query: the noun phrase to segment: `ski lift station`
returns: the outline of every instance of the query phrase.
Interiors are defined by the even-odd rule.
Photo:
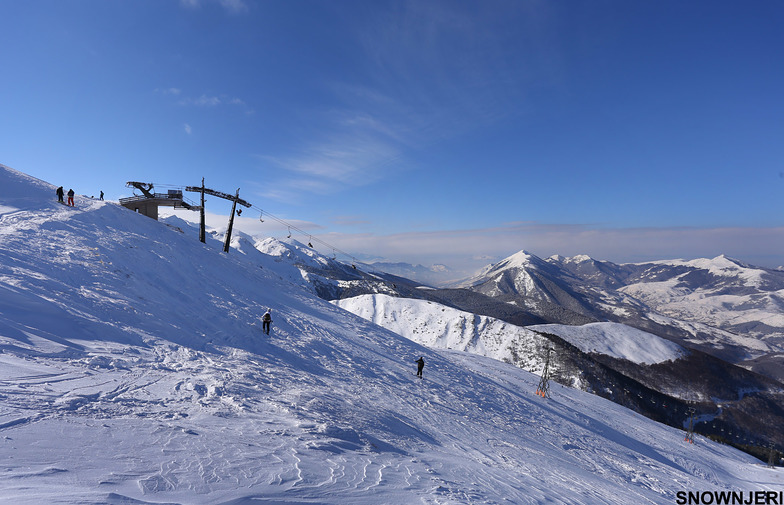
[[[132,182],[127,182],[126,186],[138,189],[142,194],[120,199],[119,202],[124,207],[148,217],[158,220],[158,210],[159,206],[167,206],[177,208],[181,208],[198,211],[200,207],[187,202],[183,197],[183,193],[181,189],[168,190],[167,193],[157,193],[153,192],[153,183]]]
[[[188,186],[184,190],[201,193],[201,206],[187,202],[183,197],[182,189],[176,189],[170,190],[166,193],[153,193],[153,183],[144,183],[131,181],[126,183],[127,187],[138,189],[143,194],[120,199],[120,204],[133,211],[154,219],[158,221],[158,206],[164,206],[179,207],[200,212],[200,228],[199,239],[203,244],[206,240],[206,234],[204,204],[205,194],[216,196],[233,202],[224,247],[224,252],[228,253],[230,249],[230,242],[235,213],[240,216],[241,209],[237,213],[237,204],[247,207],[252,207],[251,203],[239,198],[239,188],[234,196],[204,187],[204,179],[202,179],[202,187]]]

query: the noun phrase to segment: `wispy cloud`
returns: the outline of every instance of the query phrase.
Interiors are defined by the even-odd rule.
[[[172,88],[157,88],[154,90],[156,94],[157,93],[165,95],[178,95],[182,92],[179,88],[175,88],[171,87]]]
[[[366,55],[368,80],[373,93],[353,87],[346,90],[355,93],[354,100],[364,99],[380,108],[385,101],[393,107],[383,109],[386,116],[398,122],[403,118],[418,138],[428,140],[435,136],[452,135],[520,112],[519,107],[524,106],[527,90],[532,86],[555,79],[558,58],[548,37],[547,9],[539,2],[498,2],[491,10],[471,4],[457,4],[449,1],[404,1],[395,4],[395,8],[377,10],[358,37]]]
[[[198,96],[190,96],[184,95],[182,89],[173,87],[169,88],[157,88],[153,91],[157,94],[172,97],[176,97],[176,104],[185,107],[194,107],[208,109],[222,107],[234,107],[241,111],[247,115],[251,115],[256,112],[250,107],[246,101],[240,98],[222,94],[217,95],[209,94],[202,94]]]
[[[186,8],[193,9],[201,8],[204,4],[213,3],[219,4],[229,12],[233,14],[237,14],[245,12],[248,10],[248,4],[243,0],[180,0],[180,5]]]
[[[278,157],[262,155],[256,157],[266,165],[272,165],[283,173],[272,184],[265,186],[264,197],[290,202],[291,195],[306,192],[317,194],[330,194],[346,187],[358,187],[378,181],[400,162],[401,154],[395,145],[373,133],[350,127],[348,127],[321,138],[295,155]]]
[[[185,123],[184,126],[184,132],[185,130],[186,134],[191,135],[192,133],[192,129],[190,125],[191,124]]]
[[[376,9],[360,23],[349,25],[358,53],[354,58],[359,64],[352,80],[334,80],[327,83],[336,103],[327,110],[306,111],[310,122],[317,126],[308,144],[302,145],[294,156],[281,153],[264,158],[290,174],[286,180],[283,176],[276,186],[298,186],[307,179],[317,178],[325,183],[321,188],[336,191],[352,186],[372,184],[386,177],[396,177],[412,163],[408,154],[519,112],[514,104],[522,103],[531,81],[548,72],[542,54],[548,44],[541,42],[540,15],[526,2],[500,3],[498,9],[478,9],[469,4],[456,5],[452,2],[402,1]],[[519,47],[519,29],[530,30],[531,47]]]
[[[220,4],[225,8],[231,12],[235,13],[239,13],[244,12],[248,10],[248,6],[244,0],[220,0]]]
[[[216,107],[224,105],[245,107],[247,106],[246,102],[241,99],[224,95],[211,95],[203,94],[196,98],[190,97],[185,97],[178,101],[179,105],[189,106],[189,105],[201,107]]]
[[[202,95],[197,98],[185,98],[178,102],[182,105],[194,105],[202,107],[215,107],[222,104],[223,102],[218,96],[212,96]]]

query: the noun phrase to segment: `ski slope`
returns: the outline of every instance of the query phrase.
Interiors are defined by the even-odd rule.
[[[769,469],[746,454],[699,438],[694,446],[683,442],[683,432],[653,422],[595,396],[554,385],[550,401],[533,394],[539,377],[498,361],[462,352],[428,349],[315,297],[294,268],[241,243],[227,255],[216,238],[201,245],[195,230],[174,228],[114,205],[77,195],[74,209],[57,203],[53,186],[0,165],[0,503],[27,504],[442,504],[586,504],[675,503],[679,492],[729,490],[746,493],[781,490],[784,480],[780,469]],[[261,334],[259,316],[271,307],[274,325],[270,338]],[[414,377],[414,359],[425,356],[424,381]]]

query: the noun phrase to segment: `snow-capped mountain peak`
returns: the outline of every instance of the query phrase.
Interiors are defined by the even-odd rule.
[[[541,261],[542,260],[525,250],[523,250],[512,255],[498,263],[496,267],[497,270],[508,268],[528,267],[530,265]]]
[[[564,259],[565,262],[581,263],[586,262],[590,262],[595,261],[590,256],[586,255],[578,255]]]

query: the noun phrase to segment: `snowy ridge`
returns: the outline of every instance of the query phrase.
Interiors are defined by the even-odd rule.
[[[762,284],[763,275],[765,271],[761,269],[753,267],[738,260],[730,258],[725,255],[721,255],[711,259],[703,258],[692,260],[687,260],[654,261],[650,264],[656,264],[680,266],[685,266],[709,271],[713,275],[729,277],[737,277],[743,279],[747,285],[758,287]]]
[[[294,264],[316,268],[324,268],[330,265],[327,259],[312,249],[293,239],[280,240],[271,237],[258,240],[254,243],[254,247],[261,252],[270,256],[281,258],[285,258],[290,262]]]
[[[74,209],[56,203],[53,187],[0,165],[0,441],[0,498],[13,504],[293,504],[422,504],[435,505],[525,503],[590,504],[673,503],[678,492],[720,490],[749,492],[781,489],[780,473],[735,450],[700,438],[695,445],[684,444],[682,431],[657,424],[601,398],[555,385],[551,401],[533,395],[539,377],[498,361],[456,351],[433,351],[355,316],[312,295],[293,268],[251,248],[224,254],[217,239],[201,245],[194,229],[177,230],[112,204],[77,196]],[[267,307],[273,310],[272,336],[262,336],[257,319]],[[414,378],[414,358],[425,356],[425,380]]]
[[[591,323],[580,326],[554,325],[536,325],[528,327],[529,329],[557,335],[587,353],[598,353],[640,364],[652,364],[675,360],[685,355],[687,351],[679,345],[643,331],[617,323],[604,322],[600,323]]]
[[[418,343],[432,348],[458,350],[480,355],[508,363],[514,363],[529,371],[541,373],[543,365],[537,345],[541,339],[533,332],[497,319],[465,312],[430,301],[394,297],[382,294],[374,294],[333,301],[335,305]]]

